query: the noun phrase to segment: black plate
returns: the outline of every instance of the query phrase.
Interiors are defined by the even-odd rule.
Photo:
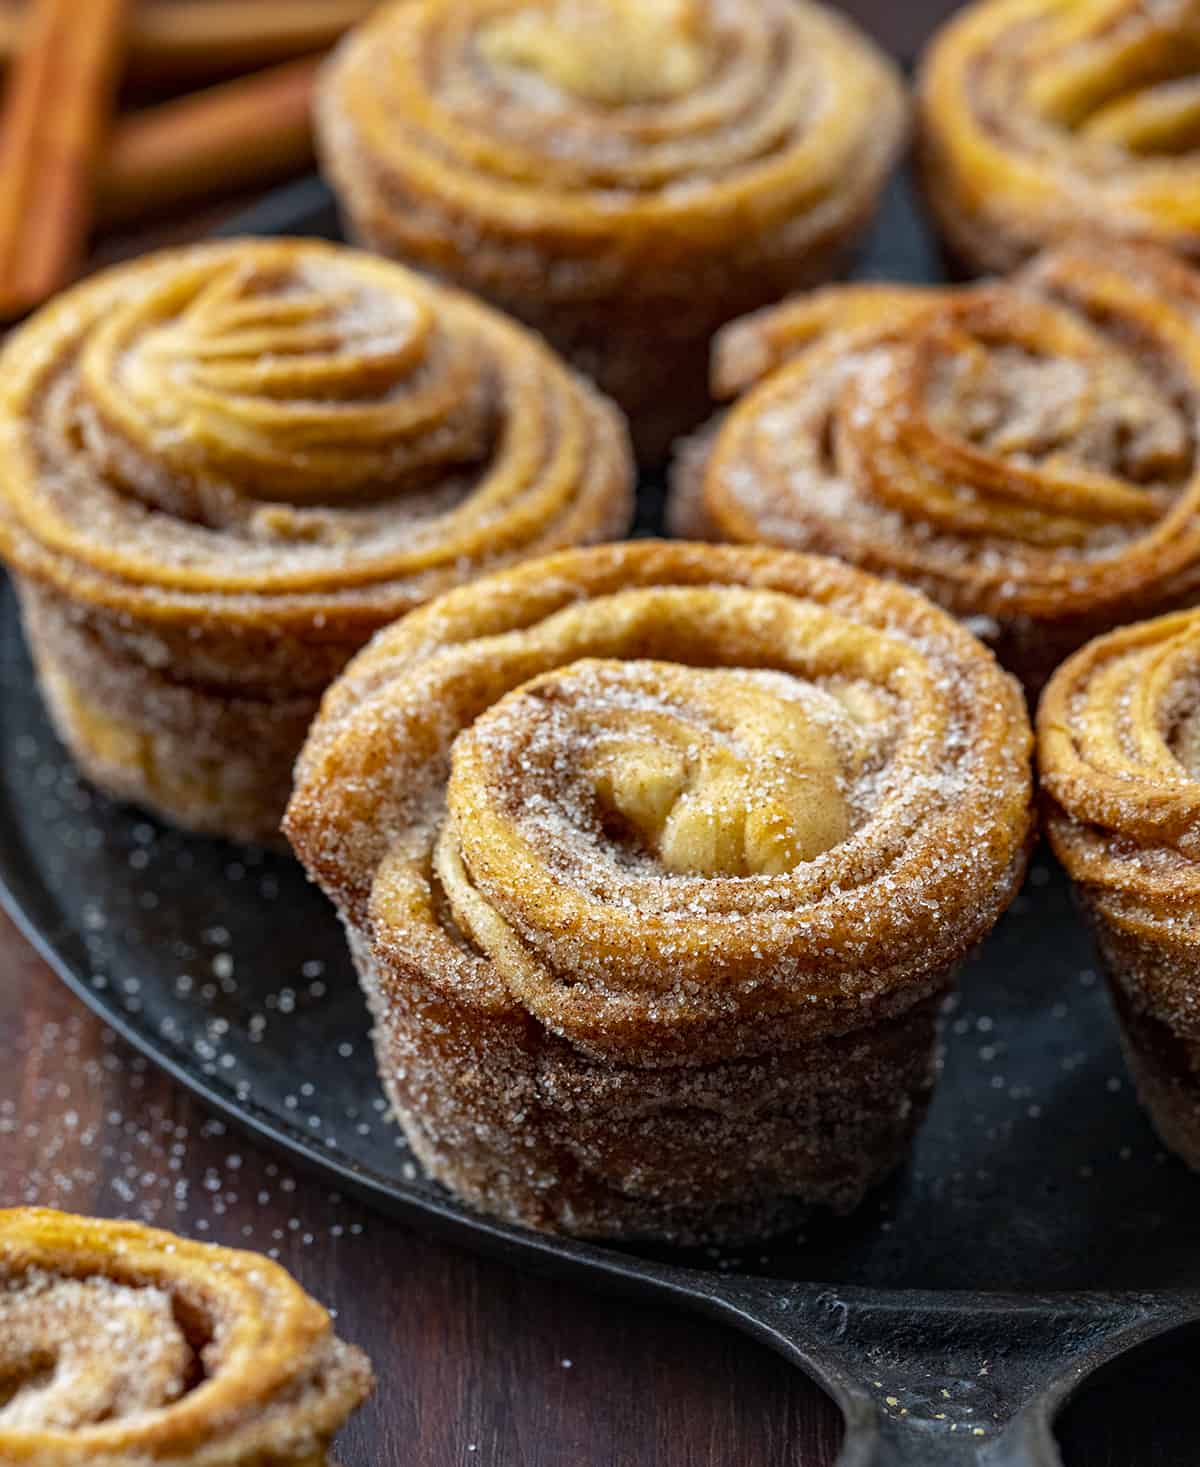
[[[48,727],[34,685],[10,593],[0,603],[0,869],[7,908],[67,983],[114,1027],[213,1107],[384,1209],[416,1217],[467,1242],[543,1268],[584,1272],[628,1288],[665,1292],[743,1326],[789,1354],[832,1392],[849,1418],[843,1464],[964,1462],[1055,1463],[1050,1416],[1090,1368],[1145,1338],[1200,1317],[1200,1181],[1162,1151],[1132,1096],[1095,957],[1059,872],[1040,855],[1024,893],[964,976],[962,996],[948,1017],[946,1071],[909,1168],[851,1220],[745,1257],[636,1255],[528,1233],[477,1218],[424,1178],[389,1119],[373,1068],[364,1009],[332,910],[290,861],[172,832],[93,793],[77,778]],[[938,258],[903,185],[894,187],[860,275],[935,280]],[[328,194],[311,180],[275,195],[238,225],[245,232],[337,233]],[[652,529],[662,495],[646,485],[641,523]]]

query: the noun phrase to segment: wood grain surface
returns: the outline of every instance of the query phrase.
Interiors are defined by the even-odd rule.
[[[378,1394],[347,1431],[339,1449],[345,1467],[691,1467],[830,1467],[841,1439],[840,1415],[822,1393],[764,1349],[727,1330],[673,1311],[529,1277],[437,1243],[337,1197],[223,1127],[123,1045],[62,988],[7,921],[0,921],[0,1202],[38,1202],[99,1215],[139,1217],[200,1238],[271,1251],[337,1313],[340,1331],[370,1351],[380,1378]],[[1195,1345],[1176,1340],[1086,1392],[1064,1422],[1069,1467],[1191,1467],[1197,1456],[1190,1381],[1200,1359]],[[931,25],[953,7],[952,0],[857,0],[848,6],[898,53],[912,56]],[[96,257],[107,259],[162,240],[159,234],[101,242]],[[173,223],[172,239],[202,232],[213,220],[211,215]]]

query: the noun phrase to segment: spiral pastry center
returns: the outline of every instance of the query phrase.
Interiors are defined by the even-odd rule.
[[[80,361],[82,396],[76,408],[87,445],[126,487],[155,506],[210,524],[227,518],[234,491],[288,504],[368,501],[427,483],[435,475],[480,457],[491,435],[485,388],[478,362],[439,328],[430,305],[415,293],[379,289],[319,258],[282,260],[267,252],[243,261],[226,253],[164,277],[156,287],[120,302],[95,330]]]
[[[199,1364],[174,1315],[169,1295],[158,1289],[127,1286],[100,1279],[69,1279],[34,1273],[7,1288],[0,1302],[0,1430],[70,1429],[129,1416],[167,1404],[183,1395]]]
[[[909,364],[911,386],[923,391],[931,423],[948,436],[959,436],[993,456],[1029,460],[1048,469],[1086,468],[1140,484],[1179,478],[1188,470],[1190,445],[1182,419],[1152,381],[1069,319],[1047,307],[1040,323],[1044,331],[993,336],[954,321],[936,321],[914,348]],[[1127,493],[1117,496],[1135,518],[1153,519],[1153,504]],[[1106,513],[1115,503],[1096,480],[1094,498]]]
[[[560,90],[582,100],[608,106],[664,101],[686,94],[700,84],[707,66],[698,0],[559,0],[514,12],[484,26],[478,42],[483,56],[494,66],[530,70]]]
[[[501,700],[460,737],[455,770],[488,768],[505,785],[515,817],[566,822],[577,835],[649,855],[670,873],[708,877],[782,875],[829,850],[850,835],[854,822],[845,787],[862,760],[859,724],[836,695],[781,674],[683,667],[668,663],[585,659],[534,680]],[[452,775],[449,798],[453,810],[459,791]]]
[[[862,374],[850,380],[837,423],[848,471],[869,481],[882,502],[904,511],[917,510],[903,485],[918,482],[933,522],[1029,544],[1086,546],[1100,538],[1153,525],[1165,507],[1164,491],[1178,484],[1190,467],[1191,437],[1174,404],[1132,358],[1114,350],[1089,324],[1056,304],[976,295],[959,306],[935,310],[909,340],[883,344]],[[883,470],[902,457],[907,471],[898,478]],[[882,420],[873,416],[880,405],[887,405]]]

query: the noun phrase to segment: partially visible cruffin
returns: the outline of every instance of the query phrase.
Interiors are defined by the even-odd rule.
[[[1194,1167],[1200,1167],[1200,612],[1188,611],[1123,628],[1088,645],[1063,665],[1045,691],[1038,715],[1038,761],[1049,837],[1091,920],[1106,964],[1123,1029],[1126,1052],[1142,1098],[1164,1140]]]
[[[325,1467],[330,1439],[373,1387],[372,1369],[362,1352],[335,1337],[328,1314],[277,1264],[257,1254],[201,1244],[135,1223],[92,1219],[40,1208],[0,1210],[0,1375],[5,1387],[0,1413],[0,1460],[33,1467]]]

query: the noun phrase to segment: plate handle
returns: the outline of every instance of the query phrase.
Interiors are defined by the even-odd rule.
[[[1141,1344],[1175,1328],[1200,1322],[1200,1294],[1009,1295],[839,1289],[754,1278],[708,1278],[703,1308],[746,1331],[790,1359],[830,1393],[845,1415],[846,1435],[838,1467],[1063,1467],[1052,1427],[1059,1409],[1093,1372]]]

